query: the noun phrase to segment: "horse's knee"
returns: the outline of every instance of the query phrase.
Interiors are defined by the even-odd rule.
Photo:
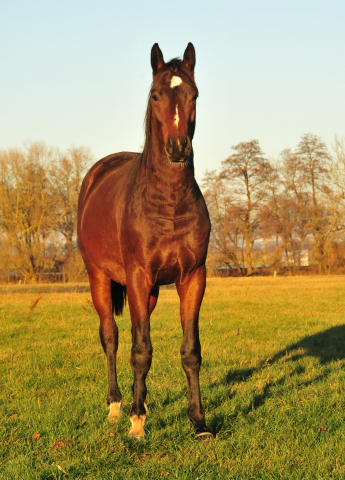
[[[131,354],[131,365],[134,372],[139,375],[146,374],[150,368],[152,359],[152,345],[149,339],[148,341],[144,341],[133,343]]]
[[[202,360],[200,343],[193,341],[188,341],[182,343],[180,350],[182,364],[185,370],[194,371],[199,370]]]

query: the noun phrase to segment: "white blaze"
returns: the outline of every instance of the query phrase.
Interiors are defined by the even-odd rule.
[[[171,79],[171,82],[170,87],[173,88],[180,85],[182,83],[182,79],[181,78],[177,76],[173,76]]]
[[[174,124],[177,128],[179,124],[179,122],[178,106],[179,105],[176,105],[176,108],[174,118]]]

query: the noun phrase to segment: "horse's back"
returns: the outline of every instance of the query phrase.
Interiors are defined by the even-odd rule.
[[[124,208],[128,194],[128,183],[139,161],[140,153],[120,152],[103,158],[93,165],[86,175],[83,182],[79,197],[78,214],[78,241],[80,250],[89,273],[95,266],[104,273],[117,282],[125,284],[124,262],[122,258],[119,231],[124,213]],[[112,245],[110,251],[106,250],[108,245]]]
[[[129,162],[137,160],[140,155],[139,153],[127,152],[121,152],[109,155],[101,159],[92,166],[86,175],[83,181],[79,197],[79,213],[86,200],[89,194],[103,178],[105,174],[109,174],[109,173],[121,168],[124,164],[128,164]]]

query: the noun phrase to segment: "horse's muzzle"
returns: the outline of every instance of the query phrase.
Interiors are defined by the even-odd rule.
[[[183,136],[180,140],[176,140],[173,136],[169,135],[166,142],[166,151],[168,155],[170,161],[178,163],[184,161],[191,151],[191,142],[188,136]]]

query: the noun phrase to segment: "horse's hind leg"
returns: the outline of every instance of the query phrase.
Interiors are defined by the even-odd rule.
[[[149,316],[150,316],[154,309],[157,303],[158,298],[159,294],[159,286],[154,286],[151,292],[149,303]]]
[[[100,319],[100,337],[103,348],[107,358],[108,379],[109,387],[107,401],[110,409],[108,419],[116,421],[121,415],[121,409],[122,397],[117,384],[116,361],[116,357],[118,346],[118,328],[114,320],[112,310],[111,290],[110,285],[110,278],[105,275],[100,271],[95,269],[89,275],[90,286],[93,303]]]
[[[181,320],[183,331],[183,341],[180,349],[182,364],[184,370],[186,374],[189,400],[188,409],[188,416],[194,426],[197,436],[212,435],[205,422],[205,414],[201,402],[199,379],[199,372],[201,364],[201,348],[199,338],[199,329],[198,324],[199,312],[204,293],[206,280],[205,277],[205,267],[203,266],[193,272],[184,284],[176,284],[181,304]]]

